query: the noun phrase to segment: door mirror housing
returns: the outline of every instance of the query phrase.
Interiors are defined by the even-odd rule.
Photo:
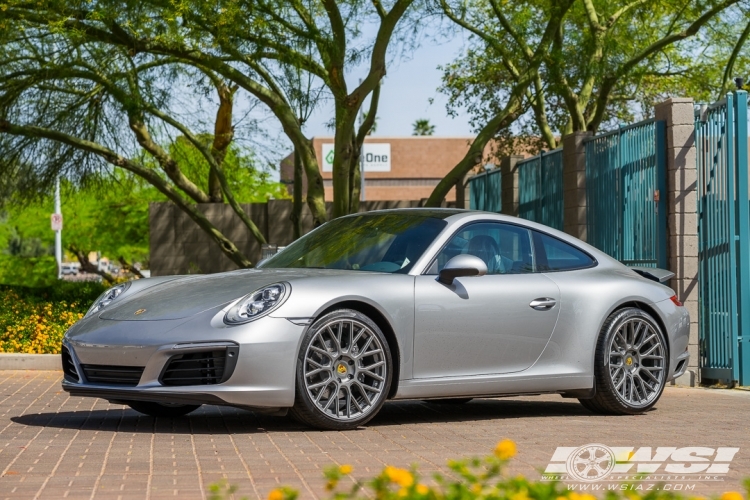
[[[478,276],[482,276],[486,275],[488,271],[487,266],[483,260],[473,255],[465,254],[454,256],[450,259],[439,273],[438,281],[447,285],[453,284],[454,279],[458,277]]]

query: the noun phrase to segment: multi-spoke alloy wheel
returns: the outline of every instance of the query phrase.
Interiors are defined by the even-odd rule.
[[[292,414],[306,423],[319,427],[338,429],[353,428],[366,422],[375,415],[386,399],[391,377],[391,357],[387,342],[377,325],[361,313],[351,310],[339,310],[324,316],[311,327],[303,341],[298,364],[297,397]]]
[[[588,409],[601,412],[627,414],[640,413],[652,407],[660,397],[666,382],[668,366],[668,357],[666,341],[663,333],[652,317],[640,309],[630,308],[617,311],[610,316],[602,329],[597,347],[595,372],[596,378],[596,395],[593,399],[582,401]]]

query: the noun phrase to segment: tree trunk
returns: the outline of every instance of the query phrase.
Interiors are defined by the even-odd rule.
[[[323,181],[319,166],[312,142],[308,139],[305,139],[297,151],[307,179],[307,188],[306,199],[314,220],[314,227],[317,227],[325,223],[328,219],[325,202],[325,193]]]
[[[234,130],[232,125],[233,101],[233,96],[237,88],[236,86],[231,88],[223,84],[216,87],[220,102],[215,121],[214,138],[211,151],[212,155],[216,161],[218,169],[222,168],[223,162],[229,146],[232,142]],[[224,199],[220,180],[217,173],[212,170],[209,173],[209,196],[212,202],[217,203],[223,203]]]
[[[353,153],[350,160],[348,169],[349,169],[350,184],[349,197],[349,213],[357,213],[360,207],[361,189],[361,176],[360,163],[363,145],[357,145],[356,135],[352,133],[352,145]]]
[[[131,264],[126,261],[123,256],[118,256],[118,260],[122,267],[124,269],[139,278],[145,278],[145,276],[141,273],[139,269],[136,268]]]
[[[75,245],[69,245],[68,250],[75,255],[81,266],[81,270],[87,273],[96,274],[100,276],[110,284],[114,284],[115,278],[110,274],[105,271],[100,270],[97,265],[91,263],[88,258],[88,252],[82,251]]]
[[[334,147],[333,176],[333,218],[349,214],[351,209],[351,173],[352,159],[355,153],[353,146],[352,135],[356,114],[347,109],[344,104],[337,103],[336,118],[336,131]]]
[[[295,241],[301,236],[301,217],[302,207],[303,175],[303,168],[298,150],[295,147],[294,154],[294,173],[293,196],[293,206],[290,218],[293,224],[293,232]]]

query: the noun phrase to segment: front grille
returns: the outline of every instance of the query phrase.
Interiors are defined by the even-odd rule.
[[[160,378],[160,382],[166,386],[212,385],[221,383],[228,379],[232,372],[237,359],[238,347],[231,346],[223,349],[188,353],[173,356],[169,360]]]
[[[79,382],[80,380],[74,363],[71,354],[66,346],[62,346],[62,351],[61,355],[62,363],[62,369],[64,373],[64,378],[69,381],[74,382]]]
[[[111,385],[130,386],[137,386],[145,367],[129,366],[98,365],[82,364],[81,367],[87,380],[92,383]]]

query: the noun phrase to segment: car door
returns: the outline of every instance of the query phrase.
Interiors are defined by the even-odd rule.
[[[414,377],[420,378],[498,374],[522,371],[532,365],[543,351],[552,334],[558,317],[560,296],[559,289],[553,281],[535,270],[530,231],[520,226],[496,222],[479,222],[460,228],[437,256],[427,274],[416,277],[415,298]],[[455,255],[468,253],[479,257],[487,264],[488,274],[484,276],[455,278],[453,285],[446,285],[436,280],[439,270]]]

